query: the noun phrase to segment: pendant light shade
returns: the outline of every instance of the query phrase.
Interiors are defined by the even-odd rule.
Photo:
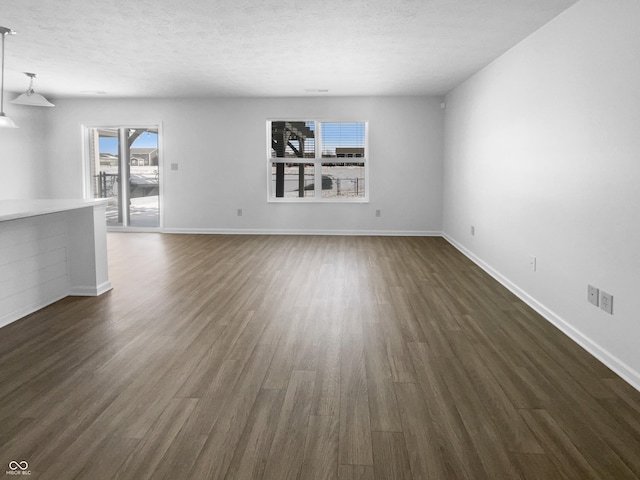
[[[3,112],[0,112],[0,128],[18,128],[11,118],[7,117]]]
[[[0,128],[18,128],[15,124],[10,118],[5,115],[4,110],[4,52],[5,38],[7,34],[14,34],[15,32],[8,28],[0,26],[0,35],[2,38],[1,59],[0,84]]]
[[[30,84],[28,90],[15,99],[10,102],[16,104],[33,106],[48,107],[54,107],[55,105],[50,102],[43,96],[39,94],[34,92],[34,79],[38,76],[34,73],[30,73],[24,72],[26,76],[30,77]]]

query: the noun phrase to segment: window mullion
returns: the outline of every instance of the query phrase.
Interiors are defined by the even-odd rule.
[[[321,169],[322,151],[323,147],[322,142],[321,127],[320,122],[316,121],[314,122],[315,140],[315,149],[314,170],[315,174],[314,183],[314,195],[315,199],[320,199],[322,195],[322,167]]]

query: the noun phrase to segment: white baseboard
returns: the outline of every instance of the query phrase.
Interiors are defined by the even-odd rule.
[[[48,306],[68,296],[98,296],[112,289],[112,284],[108,281],[96,287],[79,286],[75,287],[69,287],[68,292],[64,294],[53,296],[25,306],[22,308],[0,317],[0,328],[1,328],[28,315]]]
[[[73,296],[98,296],[112,289],[111,281],[107,281],[97,286],[73,286],[69,287],[69,291],[68,295]]]
[[[66,297],[66,293],[61,295],[56,295],[25,306],[24,307],[0,317],[0,328],[5,326],[41,309]]]
[[[287,229],[222,229],[200,228],[165,228],[162,232],[170,234],[216,234],[239,235],[316,235],[339,236],[442,236],[442,231],[401,231],[379,230],[329,230]]]
[[[617,357],[581,332],[568,322],[531,296],[503,275],[474,254],[447,234],[443,233],[443,237],[452,245],[529,306],[604,364],[640,392],[640,374]]]

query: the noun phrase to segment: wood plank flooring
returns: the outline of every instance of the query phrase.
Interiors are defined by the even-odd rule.
[[[27,461],[33,479],[262,479],[266,480],[515,479],[640,479],[640,394],[512,295],[441,238],[112,234],[108,238],[112,291],[98,298],[67,298],[0,330],[0,474],[13,461]]]

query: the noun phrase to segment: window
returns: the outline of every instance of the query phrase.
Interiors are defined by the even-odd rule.
[[[299,121],[276,120],[267,122],[268,146],[268,169],[269,201],[368,201],[368,167],[367,126],[366,122],[331,122],[307,120]]]

